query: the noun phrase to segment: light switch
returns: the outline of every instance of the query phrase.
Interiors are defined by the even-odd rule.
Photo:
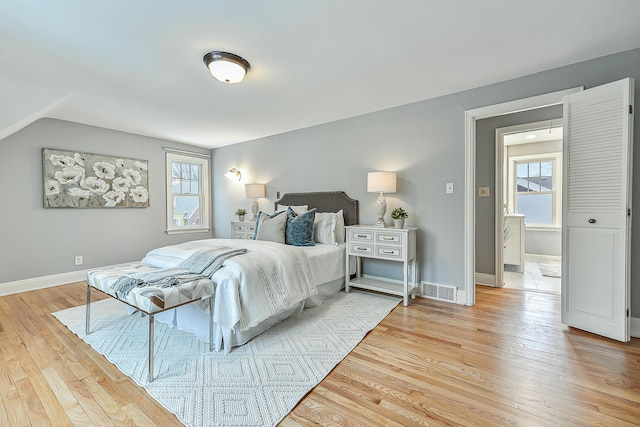
[[[448,194],[452,194],[454,192],[453,183],[446,183],[446,193]]]
[[[490,197],[490,187],[478,187],[478,197],[482,198],[486,198]]]

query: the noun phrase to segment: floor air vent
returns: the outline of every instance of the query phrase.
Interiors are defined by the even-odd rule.
[[[423,289],[422,296],[427,298],[444,301],[451,302],[456,302],[457,287],[448,285],[439,285],[433,284],[423,283]]]

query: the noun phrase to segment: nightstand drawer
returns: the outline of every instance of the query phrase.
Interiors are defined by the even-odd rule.
[[[350,239],[354,241],[373,242],[374,240],[374,232],[370,231],[350,230]]]
[[[395,259],[403,259],[402,251],[401,247],[377,246],[376,247],[376,256],[380,258]]]
[[[376,243],[389,244],[393,244],[402,245],[402,240],[403,234],[395,232],[381,231],[376,233]]]
[[[350,249],[350,254],[359,255],[373,254],[373,245],[356,243],[352,243],[350,246],[349,251]]]
[[[255,231],[255,222],[242,222],[236,221],[238,222],[231,222],[231,238],[238,239],[253,239]]]

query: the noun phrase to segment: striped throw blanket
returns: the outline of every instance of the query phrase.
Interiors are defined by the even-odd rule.
[[[217,246],[201,251],[196,252],[174,267],[148,271],[126,276],[120,276],[112,286],[112,290],[118,299],[125,300],[130,291],[134,288],[152,286],[161,288],[165,287],[178,286],[184,283],[204,278],[211,278],[216,271],[221,267],[225,260],[238,255],[246,253],[248,249],[240,248],[233,248],[226,246]]]

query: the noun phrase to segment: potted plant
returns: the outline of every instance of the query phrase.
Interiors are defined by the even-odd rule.
[[[394,221],[395,228],[403,228],[405,219],[408,218],[408,213],[402,207],[398,207],[393,209],[391,213],[391,217]]]
[[[240,222],[244,222],[245,220],[245,216],[247,212],[245,209],[241,208],[240,208],[236,210],[235,215],[237,215],[239,219]]]

